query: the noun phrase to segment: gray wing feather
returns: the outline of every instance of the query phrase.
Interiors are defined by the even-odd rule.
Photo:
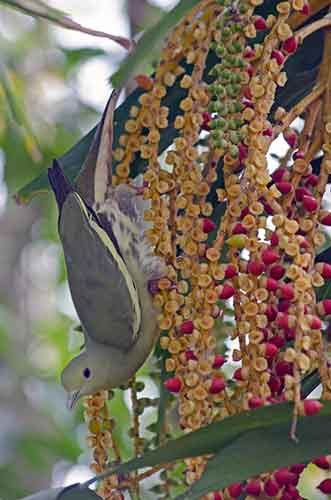
[[[111,254],[95,232],[90,226],[74,194],[70,194],[66,200],[62,210],[59,229],[64,251],[70,288],[74,304],[87,336],[95,341],[124,350],[129,349],[135,340],[134,323],[134,307],[123,275]]]

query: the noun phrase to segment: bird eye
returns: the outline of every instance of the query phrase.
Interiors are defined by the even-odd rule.
[[[84,377],[88,379],[90,377],[91,373],[91,372],[89,368],[85,368],[83,371],[83,373]]]

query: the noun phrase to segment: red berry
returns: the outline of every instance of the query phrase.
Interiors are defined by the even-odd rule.
[[[322,481],[317,487],[322,493],[327,494],[331,494],[331,479],[326,479]]]
[[[310,4],[309,3],[305,3],[301,11],[302,14],[306,16],[309,16],[311,12]]]
[[[232,297],[235,293],[235,288],[230,285],[226,283],[222,286],[221,291],[219,294],[219,299],[226,300]]]
[[[300,475],[303,470],[305,469],[306,465],[304,464],[295,464],[290,467],[290,471],[297,475]]]
[[[263,17],[259,16],[255,18],[254,25],[257,31],[262,31],[267,29],[267,25],[265,19]]]
[[[259,276],[265,269],[265,268],[264,264],[260,261],[249,261],[247,267],[248,272],[254,275],[255,276]]]
[[[269,381],[268,384],[270,388],[271,392],[275,394],[279,392],[282,386],[282,384],[280,378],[272,376]]]
[[[254,409],[263,406],[263,400],[261,398],[254,396],[249,399],[248,404],[250,409]]]
[[[203,218],[202,229],[204,233],[209,233],[215,230],[216,229],[216,225],[211,219],[205,218],[204,220]]]
[[[291,192],[292,190],[292,185],[290,182],[282,181],[280,182],[275,183],[278,190],[283,194],[287,194]]]
[[[247,215],[250,213],[249,209],[247,206],[245,207],[241,210],[240,217],[241,220]]]
[[[316,400],[308,399],[306,400],[305,400],[303,404],[304,408],[304,414],[307,416],[312,416],[318,414],[323,406],[323,404]]]
[[[201,126],[202,129],[205,130],[209,131],[210,129],[210,123],[212,120],[212,115],[208,112],[203,112],[202,114],[203,122]]]
[[[297,142],[297,134],[291,129],[287,129],[284,133],[283,135],[285,140],[289,145],[292,149],[293,148],[296,146]]]
[[[194,326],[193,321],[189,320],[185,320],[180,326],[179,329],[180,333],[185,334],[190,334],[193,332],[194,328]]]
[[[277,346],[274,343],[268,342],[265,345],[265,356],[267,359],[271,359],[276,356],[279,350]]]
[[[304,208],[309,212],[315,212],[318,207],[318,203],[316,199],[312,196],[310,196],[304,195],[302,200]]]
[[[248,148],[245,144],[241,143],[239,143],[238,146],[239,153],[239,157],[240,163],[248,157]]]
[[[320,468],[326,470],[330,469],[330,462],[326,456],[323,456],[319,457],[314,460],[313,461],[314,464]]]
[[[331,226],[331,214],[330,212],[322,211],[319,216],[319,222],[324,225],[329,226]]]
[[[212,394],[217,394],[221,392],[225,389],[225,383],[223,378],[218,377],[214,377],[209,388],[209,393]]]
[[[275,369],[278,376],[283,376],[287,374],[290,375],[292,375],[293,371],[293,367],[290,363],[283,361],[279,361],[276,365]]]
[[[302,202],[304,195],[310,196],[311,194],[311,193],[307,188],[303,187],[300,187],[296,189],[295,193],[295,197],[296,201]]]
[[[173,377],[175,378],[170,378],[166,380],[164,384],[166,389],[170,392],[175,393],[179,393],[181,389],[182,385],[181,381],[179,378]]]
[[[277,316],[277,312],[276,308],[271,305],[272,304],[268,304],[266,311],[266,315],[268,319],[269,322],[271,322],[275,320]]]
[[[279,265],[274,265],[270,270],[270,276],[274,279],[279,280],[283,277],[285,273],[285,269],[283,266]]]
[[[244,58],[249,59],[250,59],[254,58],[256,54],[255,50],[248,46],[247,46],[244,51]]]
[[[311,319],[310,324],[310,328],[314,330],[320,330],[322,326],[322,322],[321,321],[318,317],[314,316]]]
[[[223,500],[223,497],[221,493],[219,492],[214,492],[213,495],[213,500]]]
[[[212,366],[214,369],[218,369],[219,368],[225,363],[225,359],[222,355],[218,354],[216,354],[214,358],[213,364]]]
[[[243,90],[243,93],[244,97],[250,100],[251,100],[253,96],[252,97],[252,93],[249,87],[250,86],[246,86]]]
[[[261,254],[262,260],[265,265],[269,265],[273,264],[279,260],[280,258],[279,254],[275,251],[270,248],[267,248],[263,250]]]
[[[290,37],[284,41],[283,46],[282,45],[283,50],[289,54],[293,54],[297,49],[298,45],[298,41],[296,37],[294,36],[292,36]]]
[[[327,316],[331,314],[331,299],[325,299],[323,300],[317,304],[317,310],[320,316]]]
[[[249,495],[258,496],[260,495],[261,491],[261,485],[260,481],[256,480],[252,480],[248,481],[245,488],[245,492],[249,494]]]
[[[300,241],[300,248],[304,249],[308,249],[309,247],[309,242],[306,240],[304,239]]]
[[[282,181],[282,180],[284,176],[287,171],[287,169],[281,167],[277,169],[270,175],[274,183],[278,182]]]
[[[293,483],[291,482],[295,479],[295,475],[286,468],[282,468],[282,469],[277,470],[274,474],[275,479],[280,486],[284,486]]]
[[[269,137],[273,137],[273,131],[272,127],[266,127],[268,128],[264,129],[263,134],[264,136]]]
[[[281,51],[274,49],[273,51],[272,49],[271,57],[277,60],[278,65],[282,65],[284,63],[285,57],[283,53]]]
[[[278,281],[272,278],[267,278],[266,283],[266,289],[269,291],[276,291],[278,287]]]
[[[277,482],[273,479],[268,479],[265,484],[264,490],[267,496],[274,498],[278,493],[280,488]]]
[[[226,267],[225,272],[225,278],[230,279],[236,276],[237,276],[238,272],[235,266],[231,264],[230,264]]]
[[[306,185],[309,186],[316,187],[318,182],[318,176],[314,174],[310,174],[307,178],[305,182]]]
[[[237,368],[233,374],[233,378],[238,381],[243,381],[244,379],[243,375],[242,370],[243,369],[239,368],[238,369]]]
[[[295,340],[295,337],[296,333],[295,328],[289,328],[284,330],[286,340],[290,342],[290,341]]]
[[[279,238],[276,232],[274,232],[271,234],[270,241],[271,246],[277,246],[279,242]]]
[[[290,328],[295,325],[296,320],[295,316],[291,316],[287,314],[281,313],[280,312],[277,316],[277,324],[279,328],[287,329]]]
[[[283,337],[279,335],[275,335],[271,337],[269,341],[279,348],[281,348],[285,345],[285,341],[284,337]]]
[[[283,299],[288,300],[290,301],[294,299],[295,295],[294,289],[293,289],[292,285],[288,284],[284,284],[281,288],[281,295]]]
[[[245,69],[245,70],[248,74],[250,78],[253,76],[254,72],[254,67],[250,64],[248,64]]]
[[[280,300],[277,307],[278,308],[278,312],[287,313],[288,313],[289,308],[290,306],[290,302],[287,300]]]
[[[263,205],[265,212],[269,215],[273,215],[274,213],[274,211],[269,203],[267,203],[263,198],[260,200]]]
[[[232,232],[233,235],[238,234],[245,234],[247,233],[247,229],[240,223],[238,223],[233,227]]]
[[[285,490],[286,488],[286,493],[290,495],[291,500],[302,500],[302,498],[299,494],[297,489],[296,486],[298,484],[299,478],[297,475],[295,480],[294,478],[294,484],[286,485]]]
[[[230,496],[233,498],[238,498],[241,494],[243,489],[241,483],[234,483],[227,488]]]
[[[185,356],[187,361],[193,360],[197,360],[197,358],[194,352],[190,350],[189,350],[185,352]]]
[[[331,265],[327,263],[317,263],[315,267],[318,272],[326,279],[331,279]]]

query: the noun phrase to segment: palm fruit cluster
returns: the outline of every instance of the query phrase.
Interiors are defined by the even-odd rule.
[[[297,15],[310,17],[310,4],[305,0],[281,1],[274,12],[264,17],[258,13],[264,0],[202,0],[170,33],[152,78],[141,75],[136,79],[143,91],[137,104],[132,107],[117,149],[113,153],[116,161],[115,184],[130,182],[132,162],[139,156],[145,163],[143,197],[151,202],[151,208],[145,212],[145,219],[151,223],[147,236],[157,255],[164,258],[167,274],[153,286],[154,304],[157,311],[166,377],[165,388],[176,397],[179,426],[185,434],[231,415],[287,400],[295,402],[291,437],[296,440],[296,421],[299,415],[316,415],[322,406],[319,401],[302,399],[301,388],[302,377],[316,369],[320,370],[324,399],[331,398],[331,370],[325,345],[325,330],[331,311],[331,299],[324,299],[320,292],[331,277],[331,265],[318,259],[318,254],[325,241],[324,228],[331,225],[331,213],[325,210],[323,198],[331,168],[330,65],[330,34],[326,31],[324,56],[314,89],[290,110],[274,107],[277,89],[286,85],[287,77],[284,66],[305,38],[314,31],[314,23],[295,31]],[[296,487],[303,465],[297,464],[211,494],[212,499],[251,498],[276,498],[288,500],[301,498]],[[228,356],[218,352],[214,326],[222,316],[224,305],[234,308],[235,323],[232,338],[236,346]],[[267,156],[271,143],[282,135],[289,148],[275,171],[271,171]],[[200,478],[207,458],[185,460],[185,480],[188,486]],[[159,151],[163,133],[170,125],[174,131],[174,141],[161,157]],[[175,87],[182,95],[178,109],[169,108],[164,103]],[[296,131],[292,122],[300,116],[304,119],[303,129]],[[317,155],[321,156],[319,172],[313,171],[311,162]],[[318,464],[329,468],[329,457],[320,457]],[[227,368],[233,362],[240,364],[230,377]],[[116,498],[116,485],[112,485],[111,494],[104,494],[104,498]],[[207,58],[215,58],[212,70],[207,72]],[[170,494],[165,484],[162,491]]]

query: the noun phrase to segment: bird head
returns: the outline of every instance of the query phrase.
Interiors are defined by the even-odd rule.
[[[72,409],[80,398],[85,395],[92,395],[99,391],[104,390],[107,386],[107,372],[104,365],[96,358],[85,351],[75,358],[71,360],[67,366],[64,369],[61,376],[61,382],[68,394],[68,399],[67,404],[69,409]]]

